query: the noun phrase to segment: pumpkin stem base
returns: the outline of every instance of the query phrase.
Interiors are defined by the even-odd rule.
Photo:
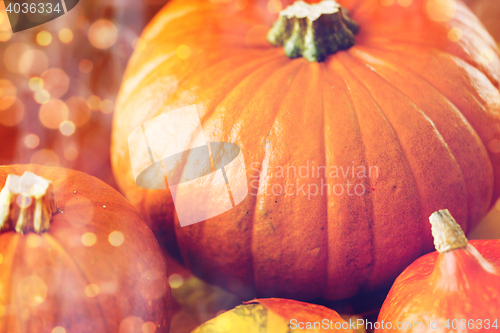
[[[329,54],[333,54],[339,50],[346,49],[354,45],[355,41],[354,35],[359,30],[359,26],[349,16],[346,9],[342,7],[334,0],[325,0],[316,4],[308,4],[302,1],[298,1],[281,11],[278,19],[268,33],[267,38],[271,44],[276,45],[283,46],[286,54],[290,58],[294,58],[302,56],[312,62],[319,62],[324,60]]]
[[[457,249],[462,249],[467,247],[468,241],[461,227],[455,220],[447,209],[434,212],[429,219],[432,226],[432,234],[434,238],[434,243],[436,250],[440,253],[451,251]]]
[[[8,175],[5,185],[0,192],[0,231],[4,231],[13,229],[17,232],[22,234],[30,232],[35,232],[40,234],[49,230],[51,219],[56,210],[56,207],[53,195],[53,188],[51,182],[30,172],[25,172],[21,177],[13,174]]]

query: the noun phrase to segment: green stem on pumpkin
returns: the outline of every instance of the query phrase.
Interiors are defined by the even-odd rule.
[[[459,224],[455,220],[447,209],[434,212],[429,219],[432,226],[432,234],[434,238],[434,243],[436,250],[440,253],[451,251],[457,249],[462,249],[466,247],[468,243],[468,240]]]
[[[293,58],[302,56],[312,62],[318,62],[322,61],[329,55],[343,49],[347,49],[352,46],[355,42],[354,34],[359,30],[359,26],[349,16],[346,9],[342,7],[334,0],[325,0],[316,4],[308,4],[302,1],[298,1],[281,11],[278,19],[268,33],[267,38],[271,44],[284,47],[285,52],[288,57]]]
[[[30,172],[26,172],[21,176],[9,174],[4,187],[0,192],[0,231],[15,229],[15,231],[22,234],[30,232],[35,232],[39,234],[49,230],[50,226],[50,221],[56,210],[56,206],[54,200],[52,183],[49,181]]]

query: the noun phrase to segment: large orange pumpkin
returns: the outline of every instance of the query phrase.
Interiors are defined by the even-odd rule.
[[[168,332],[170,324],[170,295],[165,264],[158,244],[150,230],[130,204],[115,190],[93,177],[80,172],[61,168],[32,165],[0,166],[0,184],[3,189],[0,193],[0,332]]]
[[[339,1],[359,27],[354,46],[330,55],[320,62],[286,56],[282,47],[270,45],[265,36],[278,17],[277,9],[291,5],[292,1],[237,1],[225,3],[197,0],[171,1],[153,20],[143,33],[138,49],[131,58],[118,99],[112,141],[112,162],[117,182],[127,196],[142,212],[161,243],[170,237],[176,239],[166,243],[172,252],[179,251],[183,261],[195,274],[240,294],[307,299],[317,298],[340,299],[385,285],[422,253],[432,250],[432,238],[426,218],[435,210],[448,207],[464,230],[470,231],[500,194],[500,99],[499,91],[500,63],[495,43],[472,13],[460,2],[425,0],[402,1],[352,0]],[[166,112],[192,104],[196,105],[207,142],[233,142],[242,148],[250,194],[237,207],[206,221],[180,228],[169,191],[138,188],[133,178],[130,159],[144,153],[138,143],[127,144],[129,134],[146,121]],[[339,173],[318,176],[317,166]],[[303,23],[319,35],[323,25]],[[314,195],[314,187],[326,191]]]

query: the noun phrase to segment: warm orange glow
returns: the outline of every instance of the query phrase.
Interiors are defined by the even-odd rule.
[[[484,65],[488,65],[495,59],[495,55],[494,51],[488,48],[489,49],[485,49],[481,50],[481,52],[479,56],[479,63],[483,64]]]
[[[39,50],[29,50],[24,52],[19,59],[18,65],[19,67],[19,72],[26,77],[38,76],[42,74],[48,67],[49,61],[47,55],[43,51]]]
[[[85,293],[87,297],[91,298],[95,297],[100,294],[100,290],[98,286],[99,285],[94,284],[90,284],[85,287]]]
[[[47,46],[51,44],[52,40],[52,36],[48,31],[42,30],[36,36],[36,41],[38,45],[43,46]]]
[[[16,99],[17,91],[16,87],[8,80],[6,80],[0,79],[0,111],[5,110],[13,105]]]
[[[182,44],[176,48],[176,52],[177,56],[181,59],[186,59],[190,57],[192,52],[190,47],[186,45]]]
[[[4,263],[3,262],[3,256],[4,255],[0,254],[0,264]]]
[[[62,43],[67,44],[71,43],[74,37],[73,33],[70,29],[66,28],[64,28],[60,30],[58,34],[59,39]]]
[[[68,75],[61,69],[57,68],[53,68],[46,70],[41,76],[42,81],[43,79],[44,85],[44,89],[47,90],[52,98],[59,98],[63,96],[67,91],[69,87],[70,80]]]
[[[46,103],[41,105],[39,113],[39,118],[42,124],[46,127],[50,129],[58,129],[60,125],[63,121],[67,120],[69,115],[69,111],[67,105],[62,101],[58,99],[52,99]]]
[[[38,147],[40,143],[40,141],[39,137],[35,134],[29,134],[25,136],[24,142],[27,148],[33,149]]]
[[[390,6],[394,4],[394,0],[381,0],[381,4],[384,6]]]
[[[4,109],[5,110],[0,110],[0,124],[6,126],[14,126],[18,124],[23,120],[25,113],[25,108],[23,103],[19,99],[15,98],[12,103],[8,102],[10,106]]]
[[[81,72],[86,74],[91,72],[93,68],[93,62],[87,59],[84,59],[80,61],[78,67],[80,71]]]
[[[95,48],[102,49],[106,49],[114,45],[116,42],[118,34],[118,31],[116,27],[111,21],[105,19],[101,19],[96,21],[91,25],[89,29],[88,36],[90,42]]]
[[[101,101],[100,97],[96,95],[92,95],[87,98],[87,103],[88,107],[92,110],[99,110]]]
[[[236,10],[242,10],[246,8],[248,4],[248,0],[235,0],[234,5]]]
[[[146,43],[143,39],[139,38],[137,38],[132,41],[131,45],[135,51],[140,52],[142,52],[146,47]]]
[[[412,1],[413,0],[398,0],[398,4],[402,6],[403,7],[409,7],[411,5]]]
[[[65,149],[63,154],[65,159],[69,161],[73,161],[77,159],[79,155],[79,153],[78,148],[72,146],[65,148]]]
[[[91,117],[91,111],[87,104],[86,100],[78,96],[74,96],[66,100],[66,104],[69,110],[69,115],[68,120],[70,120],[78,127],[83,125],[87,123]]]
[[[43,280],[39,276],[31,275],[20,280],[17,285],[17,299],[20,303],[30,307],[35,307],[43,303],[47,296],[47,286]]]
[[[20,73],[19,61],[22,55],[30,49],[29,44],[21,43],[11,43],[5,50],[3,56],[3,60],[6,67],[9,71],[16,73]]]
[[[81,241],[84,246],[90,247],[94,245],[97,241],[97,238],[95,234],[90,232],[87,232],[82,235]]]
[[[101,111],[105,114],[109,114],[113,112],[114,108],[114,103],[110,100],[106,99],[102,101],[101,100],[100,107]]]
[[[267,4],[267,10],[271,13],[279,13],[283,8],[282,4],[280,0],[269,0]]]
[[[41,236],[37,234],[32,233],[28,235],[27,239],[27,243],[28,247],[33,248],[38,248],[42,243],[42,238]]]
[[[121,232],[117,231],[114,231],[110,233],[108,238],[109,242],[111,245],[116,247],[121,246],[124,242],[124,236]]]
[[[30,160],[30,163],[51,166],[59,166],[59,158],[57,154],[53,151],[49,149],[40,149],[33,154]]]

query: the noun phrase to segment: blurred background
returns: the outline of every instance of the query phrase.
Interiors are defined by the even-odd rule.
[[[31,163],[68,167],[88,173],[97,177],[116,188],[109,161],[110,132],[115,100],[128,59],[139,43],[141,31],[168,0],[80,0],[79,4],[65,15],[47,23],[31,29],[12,34],[4,3],[0,0],[0,164]],[[201,323],[228,309],[232,308],[242,302],[236,296],[200,281],[167,256],[171,284],[176,310],[172,324],[172,333],[189,332]],[[326,304],[345,316],[363,316],[374,321],[377,313],[374,309],[381,304],[385,296],[385,291],[358,299]],[[465,0],[498,42],[500,38],[500,0]],[[500,228],[493,227],[500,222],[500,204],[496,204],[477,230],[472,233],[471,238],[500,238]],[[280,0],[270,0],[274,6]]]

